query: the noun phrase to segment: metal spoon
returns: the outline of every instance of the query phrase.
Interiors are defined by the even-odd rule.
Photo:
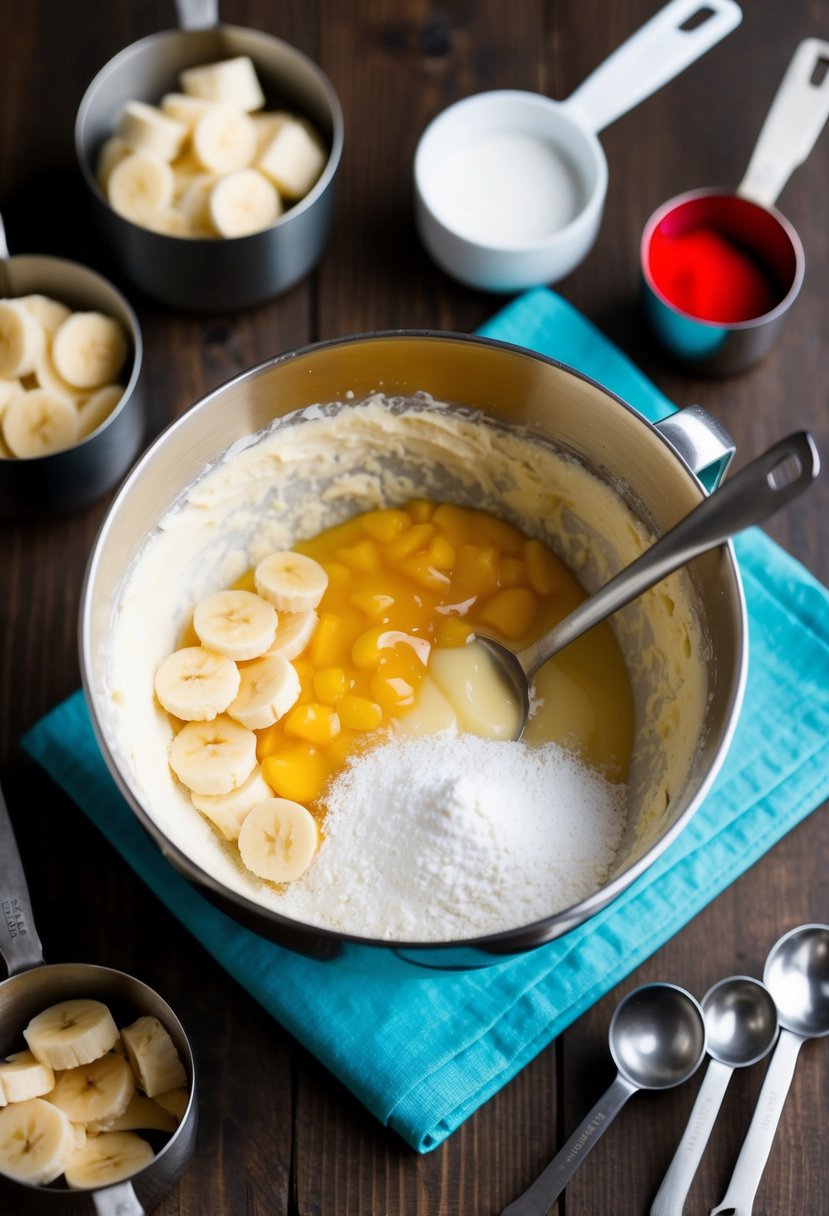
[[[559,1152],[524,1194],[505,1208],[500,1216],[544,1216],[565,1187],[587,1154],[630,1096],[639,1089],[660,1090],[673,1087],[688,1079],[702,1062],[706,1049],[706,1027],[702,1009],[693,996],[680,987],[665,983],[654,983],[635,989],[618,1006],[611,1021],[608,1034],[610,1051],[618,1070],[616,1078]]]
[[[806,431],[789,435],[744,467],[597,592],[526,649],[516,652],[488,637],[476,635],[471,645],[481,647],[484,664],[496,665],[511,696],[516,702],[514,739],[522,737],[530,711],[530,683],[534,674],[546,661],[592,627],[602,621],[693,558],[717,546],[736,533],[763,520],[801,494],[819,473],[819,456],[813,439]]]
[[[781,1030],[778,1043],[767,1070],[752,1119],[724,1198],[717,1206],[711,1209],[709,1216],[728,1213],[734,1216],[750,1216],[754,1200],[771,1147],[787,1093],[792,1079],[799,1050],[806,1039],[829,1035],[829,925],[809,924],[791,930],[774,945],[767,959],[764,971],[764,980],[776,1003]]]
[[[682,1138],[650,1210],[650,1216],[680,1216],[693,1179],[703,1154],[734,1068],[750,1066],[762,1059],[771,1051],[778,1034],[778,1018],[775,1003],[767,988],[757,980],[744,976],[734,976],[722,980],[711,988],[701,1001],[708,1034],[708,1053],[711,1058]]]

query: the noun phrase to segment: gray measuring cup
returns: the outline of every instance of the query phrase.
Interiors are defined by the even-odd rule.
[[[75,123],[76,156],[91,200],[95,222],[108,249],[125,274],[148,295],[172,307],[201,312],[221,312],[254,306],[288,289],[308,273],[323,253],[333,212],[334,186],[343,147],[343,119],[340,103],[329,80],[314,62],[286,42],[259,31],[219,23],[218,0],[175,0],[180,29],[159,32],[130,45],[105,64],[86,89]],[[164,93],[176,90],[182,69],[243,55],[251,58],[269,102],[309,118],[330,148],[326,166],[312,190],[265,230],[237,238],[186,239],[150,231],[118,215],[108,204],[95,176],[95,162],[99,147],[113,133],[126,101],[137,100],[156,104]]]
[[[3,795],[0,789],[0,906],[1,910],[0,951],[8,967],[8,978],[0,984],[0,1059],[24,1047],[23,1030],[34,1015],[64,999],[87,998],[99,1000],[109,1007],[118,1026],[123,1026],[146,1014],[157,1017],[173,1040],[188,1077],[189,1097],[182,1121],[150,1163],[123,1182],[93,1190],[69,1190],[62,1182],[41,1186],[28,1185],[0,1174],[0,1211],[18,1216],[39,1216],[58,1213],[65,1216],[142,1216],[161,1201],[182,1173],[194,1152],[197,1128],[196,1080],[193,1053],[184,1029],[170,1006],[150,987],[128,974],[98,965],[80,963],[44,964],[40,939],[34,924],[26,880]]]

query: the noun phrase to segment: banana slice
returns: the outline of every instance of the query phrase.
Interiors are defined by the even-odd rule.
[[[135,151],[120,161],[111,171],[107,187],[107,198],[112,208],[125,219],[140,225],[144,224],[147,216],[171,203],[174,189],[174,175],[169,163],[142,151]]]
[[[164,115],[182,124],[191,132],[198,121],[215,103],[182,92],[173,92],[165,95],[161,98],[160,109]]]
[[[167,712],[184,721],[210,721],[226,710],[239,691],[240,675],[235,663],[226,657],[200,647],[185,647],[175,652],[162,662],[155,676],[156,697]]]
[[[0,419],[1,419],[6,406],[13,398],[26,391],[20,380],[16,378],[0,378]]]
[[[209,199],[218,179],[214,175],[199,172],[194,174],[188,174],[186,185],[182,188],[175,205],[188,221],[192,233],[208,236],[216,235],[210,215]]]
[[[171,768],[185,786],[194,793],[213,795],[226,794],[241,785],[250,775],[256,764],[256,735],[223,713],[210,722],[188,722],[177,735],[170,746],[168,757]]]
[[[53,1068],[37,1060],[28,1049],[10,1055],[4,1061],[0,1061],[0,1104],[2,1104],[1,1097],[5,1097],[5,1101],[10,1103],[23,1101],[49,1093],[53,1087],[55,1079]]]
[[[328,575],[320,564],[308,556],[288,550],[273,552],[258,563],[254,573],[256,591],[279,611],[287,613],[300,613],[315,609],[319,603],[328,585]]]
[[[19,299],[0,300],[0,378],[19,378],[34,372],[45,346],[44,329],[32,312],[24,306]]]
[[[271,226],[282,213],[282,204],[278,192],[269,180],[256,170],[244,168],[224,175],[216,184],[209,195],[208,209],[212,226],[220,236],[228,238],[238,237],[261,231]]]
[[[327,152],[316,134],[311,132],[306,124],[296,119],[289,119],[281,125],[268,146],[260,156],[256,167],[271,180],[285,198],[295,200],[304,197],[311,189],[324,169],[327,159]]]
[[[117,384],[109,384],[96,391],[81,404],[78,410],[79,432],[79,440],[87,437],[107,420],[118,405],[124,394],[124,386]]]
[[[266,654],[271,655],[278,654],[289,661],[299,656],[311,641],[319,620],[317,613],[313,609],[303,612],[279,612],[278,617],[277,632],[274,642]]]
[[[47,1096],[47,1100],[64,1111],[72,1122],[87,1124],[90,1131],[101,1130],[105,1124],[124,1113],[135,1090],[135,1080],[129,1064],[120,1054],[109,1052],[93,1061],[58,1073],[54,1087]]]
[[[265,98],[252,61],[248,56],[241,56],[217,62],[198,66],[182,71],[179,78],[182,90],[187,95],[215,103],[231,106],[244,111],[258,110],[265,104]]]
[[[293,116],[285,111],[269,111],[251,115],[251,120],[255,127],[257,135],[257,156],[264,153],[283,124]]]
[[[318,845],[318,831],[315,819],[306,808],[298,803],[283,798],[270,798],[252,810],[243,823],[238,842],[241,857],[246,866],[259,877],[278,883],[294,881],[304,873],[312,861]]]
[[[0,1172],[20,1182],[35,1186],[46,1185],[60,1176],[76,1150],[76,1136],[71,1122],[63,1111],[41,1098],[35,1098],[12,1104],[0,1110]]]
[[[105,1125],[89,1130],[108,1131],[156,1130],[167,1132],[175,1131],[179,1121],[174,1114],[164,1108],[155,1100],[135,1091],[126,1109],[122,1114]]]
[[[122,1030],[122,1037],[134,1075],[140,1087],[149,1098],[187,1084],[187,1076],[172,1039],[160,1021],[152,1015],[144,1015]]]
[[[244,590],[232,590],[215,593],[199,601],[194,611],[193,623],[195,631],[203,645],[208,649],[238,661],[260,657],[273,643],[277,627],[277,616],[273,607],[259,596]]]
[[[169,163],[179,155],[189,129],[182,123],[170,117],[154,106],[138,100],[130,100],[124,106],[115,135],[136,150],[145,152]]]
[[[89,390],[79,388],[69,384],[60,374],[55,367],[48,343],[35,371],[37,386],[47,390],[53,394],[64,398],[79,408],[90,396]]]
[[[188,217],[175,205],[171,205],[148,214],[143,224],[151,231],[165,235],[180,238],[189,238],[199,234],[195,231]]]
[[[112,172],[117,165],[134,151],[131,145],[124,140],[114,134],[104,141],[99,150],[95,167],[96,178],[101,189],[106,194]]]
[[[46,1009],[31,1020],[23,1033],[29,1049],[36,1058],[56,1070],[68,1069],[91,1062],[110,1051],[118,1037],[118,1029],[106,1005],[93,999],[84,998],[63,1001]]]
[[[132,1176],[151,1162],[154,1157],[153,1149],[145,1140],[129,1131],[113,1131],[90,1137],[81,1148],[77,1149],[64,1170],[67,1185],[73,1189],[93,1189],[107,1187]]]
[[[211,107],[197,122],[192,135],[192,147],[196,157],[205,170],[218,174],[229,173],[246,167],[251,164],[257,149],[256,130],[250,118],[240,110],[225,105]]]
[[[74,445],[79,439],[79,421],[77,411],[71,402],[45,389],[34,389],[15,398],[5,407],[2,419],[2,431],[4,440],[14,455],[21,458],[35,458],[61,451]]]
[[[52,340],[51,353],[56,370],[69,384],[77,388],[90,390],[102,387],[115,381],[127,358],[128,342],[122,325],[114,318],[96,311],[80,312],[75,312],[59,327]]]
[[[70,317],[72,311],[65,304],[42,294],[35,293],[19,298],[19,303],[36,318],[43,328],[48,340],[52,337],[62,323]]]
[[[292,664],[281,655],[277,654],[262,657],[245,664],[240,670],[240,687],[236,697],[226,711],[229,716],[252,730],[264,729],[277,721],[292,708],[298,699],[301,691],[300,678]]]
[[[207,817],[228,841],[237,841],[243,820],[253,808],[261,802],[273,796],[273,791],[263,777],[261,767],[257,766],[246,781],[226,795],[203,795],[192,793],[191,800],[194,806]]]
[[[176,1119],[177,1123],[181,1122],[186,1111],[190,1096],[188,1087],[180,1087],[155,1095],[153,1100]]]

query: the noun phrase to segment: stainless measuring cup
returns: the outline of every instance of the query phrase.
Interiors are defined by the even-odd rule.
[[[44,255],[9,255],[3,223],[0,216],[0,297],[18,297],[36,293],[50,296],[77,310],[97,310],[119,320],[130,340],[129,370],[122,398],[110,415],[92,434],[68,449],[32,459],[0,458],[0,519],[38,518],[79,509],[94,502],[123,477],[137,456],[144,436],[146,420],[140,380],[143,346],[138,319],[124,296],[106,279],[79,263]]]
[[[738,25],[743,14],[734,0],[671,0],[610,56],[563,102],[534,93],[511,90],[492,91],[470,96],[448,107],[431,122],[419,140],[414,161],[415,218],[419,234],[428,252],[444,270],[466,284],[494,292],[510,292],[562,279],[582,261],[593,245],[601,223],[608,183],[608,166],[598,133],[675,77]],[[457,190],[450,211],[445,189],[453,157],[493,136],[524,136],[541,145],[546,159],[556,164],[555,198],[568,194],[570,207],[545,231],[521,238],[477,233],[470,221],[494,194],[494,184],[511,184],[511,193],[500,201],[500,214],[515,214],[533,188],[499,153],[477,167],[465,166],[461,189],[474,191],[474,203],[457,219]]]
[[[700,189],[681,194],[664,203],[647,220],[640,244],[643,309],[650,327],[663,346],[676,357],[705,373],[728,374],[742,371],[761,359],[778,339],[801,288],[805,272],[805,252],[796,230],[774,205],[795,168],[807,159],[829,116],[829,42],[810,37],[799,44],[775,96],[742,181],[735,192],[718,189]],[[749,259],[752,269],[767,285],[767,304],[758,315],[731,320],[715,320],[688,310],[672,300],[654,267],[660,247],[701,231],[714,233]]]
[[[218,0],[175,0],[180,29],[155,33],[123,49],[98,72],[83,96],[75,123],[75,151],[91,201],[95,222],[110,253],[127,276],[146,294],[172,307],[202,312],[230,311],[258,304],[288,289],[308,273],[324,251],[333,211],[334,187],[343,145],[343,119],[339,100],[328,78],[314,62],[289,44],[262,32],[219,23]],[[95,160],[99,147],[113,133],[126,101],[135,100],[157,103],[163,94],[175,90],[182,69],[242,55],[251,57],[267,98],[311,120],[326,142],[330,151],[325,168],[311,191],[264,231],[236,238],[196,239],[176,237],[147,230],[118,215],[109,205],[95,176]]]
[[[100,1000],[108,1006],[120,1027],[147,1013],[156,1017],[170,1034],[188,1077],[189,1098],[180,1124],[148,1164],[124,1182],[93,1190],[71,1190],[59,1183],[41,1186],[28,1185],[0,1174],[0,1210],[20,1216],[62,1213],[86,1216],[140,1216],[157,1205],[182,1173],[194,1151],[197,1128],[195,1064],[190,1044],[178,1017],[158,993],[138,979],[114,969],[86,963],[45,964],[40,940],[34,923],[25,876],[3,795],[0,789],[0,952],[7,964],[8,978],[0,984],[0,1059],[23,1046],[23,1030],[34,1015],[64,999],[87,998]]]

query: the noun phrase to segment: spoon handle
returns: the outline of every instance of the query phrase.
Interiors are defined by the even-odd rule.
[[[525,1192],[502,1211],[501,1216],[547,1216],[549,1209],[562,1192],[585,1157],[636,1088],[618,1074],[616,1079],[587,1115],[558,1153]]]
[[[814,440],[806,431],[787,436],[737,472],[635,560],[584,602],[558,625],[516,656],[528,678],[548,659],[593,626],[611,615],[690,560],[722,543],[738,532],[762,521],[803,492],[818,474],[820,463]]]
[[[29,894],[24,871],[4,797],[0,787],[0,908],[2,927],[0,931],[0,951],[7,965],[9,977],[43,963],[42,946],[34,924]]]
[[[733,1071],[731,1067],[712,1059],[709,1064],[682,1137],[650,1210],[650,1216],[681,1216],[686,1199],[709,1138]]]
[[[750,1216],[754,1200],[778,1125],[783,1106],[793,1075],[799,1050],[804,1040],[801,1036],[781,1028],[779,1039],[765,1076],[752,1119],[723,1200],[709,1212],[709,1216],[715,1216],[719,1213],[732,1213],[736,1216]]]

